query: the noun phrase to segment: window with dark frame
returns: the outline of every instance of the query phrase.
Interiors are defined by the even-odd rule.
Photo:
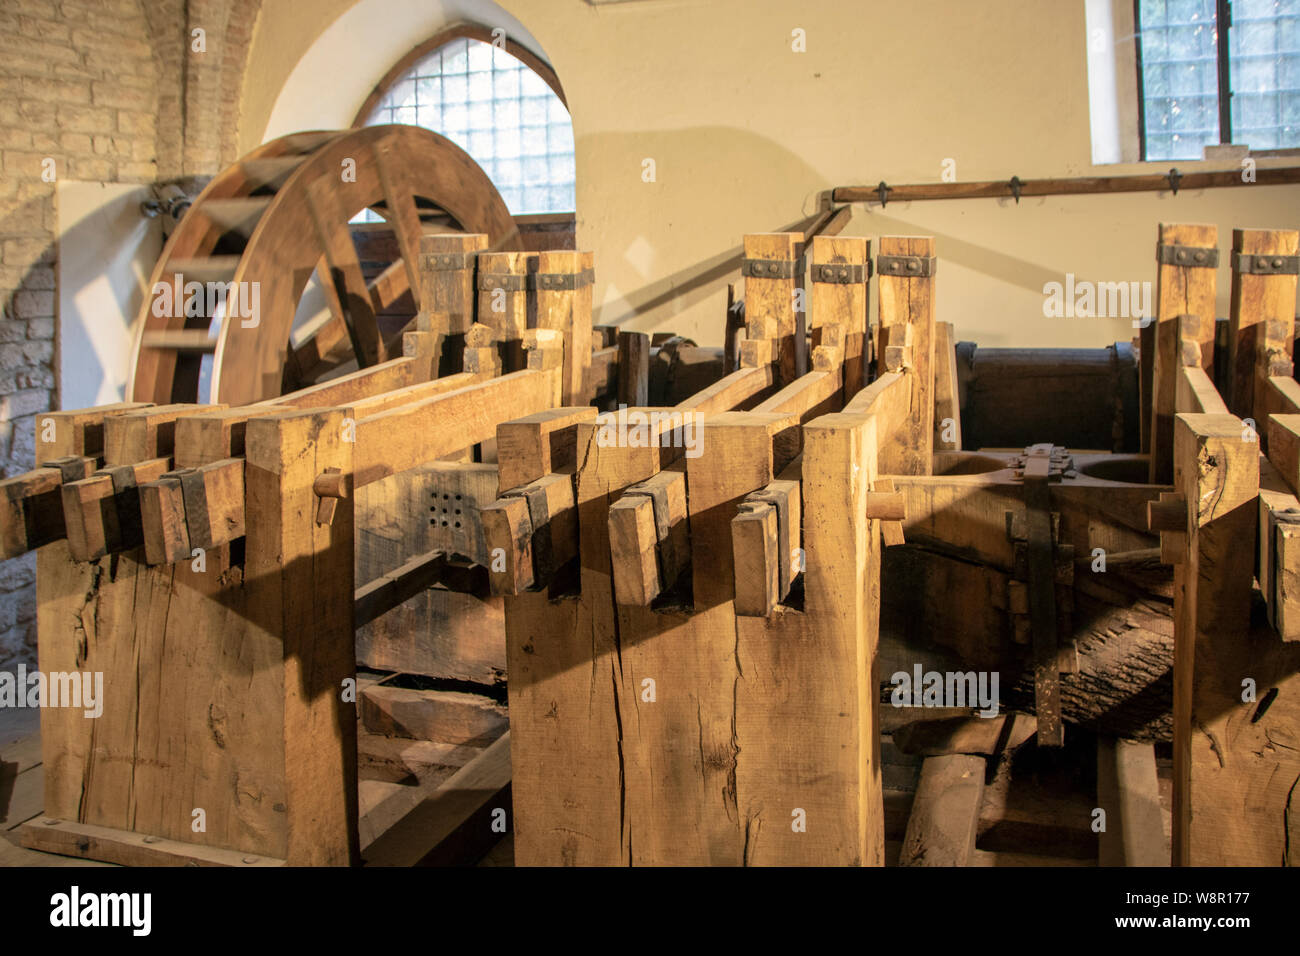
[[[1141,155],[1149,161],[1201,159],[1204,146],[1228,143],[1248,146],[1254,151],[1300,147],[1300,0],[1135,0]]]

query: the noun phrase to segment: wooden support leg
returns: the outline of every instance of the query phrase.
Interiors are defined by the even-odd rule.
[[[980,805],[983,794],[986,762],[984,757],[961,754],[925,758],[900,854],[899,866],[970,866],[974,852]]]
[[[735,726],[739,752],[736,758],[736,789],[744,839],[743,860],[748,865],[884,865],[884,843],[879,754],[876,647],[879,619],[881,545],[878,521],[867,517],[867,495],[876,474],[876,416],[834,413],[805,425],[802,472],[805,609],[802,613],[783,608],[767,618],[736,616]]]
[[[355,703],[344,700],[344,680],[355,679],[353,498],[340,499],[331,524],[317,524],[313,482],[331,466],[352,473],[352,445],[344,441],[344,417],[339,411],[292,412],[251,420],[247,427],[247,494],[249,503],[246,584],[250,592],[250,639],[280,647],[278,668],[283,697],[260,702],[281,716],[271,721],[284,748],[262,748],[282,778],[284,856],[291,865],[341,865],[359,860]]]
[[[1106,825],[1100,836],[1099,866],[1169,866],[1170,850],[1164,832],[1153,743],[1098,737],[1098,768],[1097,794],[1099,807],[1106,811]]]

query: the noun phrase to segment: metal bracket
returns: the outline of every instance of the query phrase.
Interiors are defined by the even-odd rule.
[[[1167,178],[1173,195],[1177,195],[1183,175],[1176,167],[1170,169],[1167,175]]]
[[[114,494],[114,508],[117,520],[116,528],[110,522],[106,526],[106,545],[109,550],[115,552],[138,546],[142,543],[142,529],[141,507],[134,467],[129,465],[107,467],[98,473],[110,476]]]
[[[465,269],[473,267],[477,252],[470,252],[466,253],[423,254],[421,258],[421,268],[426,271],[451,271]]]
[[[172,471],[173,476],[179,478],[185,509],[185,522],[188,534],[190,547],[206,549],[212,547],[204,475],[196,468]]]
[[[1157,259],[1159,264],[1192,267],[1216,268],[1218,266],[1219,252],[1216,247],[1194,247],[1188,246],[1159,244],[1157,248]]]
[[[499,289],[509,292],[523,291],[530,286],[530,276],[515,274],[503,274],[479,273],[477,287],[481,291],[493,291]]]
[[[1240,274],[1263,275],[1300,275],[1300,255],[1290,255],[1250,254],[1233,252],[1232,269]]]
[[[1017,176],[1013,175],[1008,184],[1017,205],[1018,205],[1020,200],[1023,186],[1023,182]]]
[[[790,260],[776,260],[743,258],[741,270],[743,278],[775,278],[784,279],[800,277],[804,274],[804,259]]]
[[[1048,465],[1046,479],[1050,481],[1059,481],[1063,478],[1073,478],[1077,476],[1073,460],[1067,449],[1061,446],[1051,446],[1049,452],[1041,446],[1031,446],[1026,448],[1024,454],[1013,457],[1008,463],[1008,467],[1013,468],[1013,480],[1024,481],[1025,472],[1031,458],[1048,458]]]
[[[882,208],[887,206],[889,193],[892,191],[883,180],[876,186],[876,191]]]
[[[810,274],[812,283],[840,284],[854,284],[861,283],[869,279],[872,273],[871,261],[864,264],[830,263],[813,263]]]
[[[585,269],[578,273],[539,273],[534,276],[534,287],[540,290],[555,291],[571,291],[584,288],[594,282],[594,269]]]
[[[879,255],[877,259],[877,273],[882,276],[929,277],[934,276],[937,266],[936,257]]]
[[[66,456],[59,458],[47,460],[42,467],[53,468],[59,470],[61,477],[61,482],[65,484],[79,480],[85,477],[85,462],[83,458],[75,456]]]

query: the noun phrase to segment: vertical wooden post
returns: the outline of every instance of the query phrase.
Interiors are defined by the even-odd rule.
[[[806,370],[800,365],[801,344],[797,342],[796,290],[802,290],[804,280],[801,253],[802,235],[798,233],[763,233],[746,235],[744,239],[745,315],[748,341],[771,341],[773,355],[778,371],[778,385],[789,384]]]
[[[630,860],[625,838],[626,763],[617,715],[622,672],[612,625],[596,627],[596,607],[602,604],[609,617],[612,589],[602,598],[593,598],[599,591],[602,553],[605,561],[604,580],[608,582],[608,544],[602,552],[590,546],[597,511],[601,528],[606,525],[608,501],[600,472],[602,459],[627,450],[603,446],[596,440],[601,426],[586,415],[566,414],[545,423],[539,440],[516,441],[511,435],[521,429],[533,433],[530,423],[504,423],[498,427],[498,450],[505,492],[507,472],[519,483],[535,480],[563,461],[577,473],[582,593],[551,595],[546,588],[504,597],[511,722],[515,850],[517,865],[624,865]],[[654,470],[659,449],[639,449],[638,465],[623,482],[629,484]]]
[[[1283,865],[1289,844],[1288,815],[1300,766],[1300,753],[1272,742],[1295,731],[1300,695],[1295,687],[1300,658],[1294,645],[1284,651],[1275,634],[1254,634],[1249,627],[1253,561],[1240,559],[1243,543],[1254,539],[1260,471],[1257,446],[1238,417],[1220,414],[1180,414],[1174,425],[1174,484],[1186,508],[1186,532],[1175,577],[1174,774],[1172,858],[1175,865]]]
[[[618,336],[618,400],[620,404],[632,407],[644,407],[648,402],[649,380],[650,338],[649,334],[630,331],[619,331]]]
[[[576,405],[584,400],[587,371],[591,363],[592,341],[592,302],[594,274],[594,254],[590,252],[545,251],[538,254],[536,286],[537,328],[561,331],[564,337],[563,405]]]
[[[1292,268],[1300,243],[1300,232],[1293,230],[1237,230],[1233,234],[1229,353],[1230,383],[1225,383],[1229,409],[1239,417],[1252,419],[1259,434],[1267,435],[1267,416],[1272,410],[1268,404],[1268,375],[1280,374],[1290,378],[1296,311],[1297,275],[1283,270]]]
[[[810,324],[811,344],[814,349],[822,344],[823,330],[832,325],[843,328],[844,401],[848,400],[864,386],[868,377],[866,336],[869,283],[871,267],[870,240],[864,238],[816,236],[812,241],[810,270]]]
[[[523,344],[524,332],[535,322],[530,322],[530,311],[535,300],[528,292],[530,277],[537,269],[537,254],[524,252],[481,253],[478,258],[478,321],[493,330],[501,356],[503,374],[526,368]]]
[[[474,280],[478,253],[488,246],[488,236],[481,234],[437,234],[420,237],[418,331],[431,333],[431,378],[441,377],[461,371],[465,336],[475,319]]]
[[[282,799],[285,822],[285,859],[292,865],[343,865],[358,861],[356,703],[343,701],[344,680],[355,679],[354,598],[354,535],[352,498],[339,499],[330,524],[318,524],[313,481],[329,467],[351,474],[354,427],[339,410],[291,412],[249,420],[246,430],[246,488],[247,502],[246,585],[249,591],[250,641],[268,641],[281,648],[277,669],[282,697],[262,704],[281,711],[279,747],[266,747],[267,775],[282,774]]]
[[[38,666],[42,672],[105,672],[102,648],[83,627],[80,632],[69,622],[83,622],[82,611],[92,606],[102,572],[99,565],[73,561],[67,539],[59,539],[38,548],[36,575],[38,646]],[[86,798],[84,776],[93,746],[92,732],[99,721],[86,719],[81,711],[71,708],[47,708],[42,711],[42,754],[45,781],[44,810],[47,817],[74,821],[80,818]],[[68,455],[102,455],[106,418],[148,406],[134,402],[98,409],[47,413],[36,417],[35,457],[37,466]],[[105,689],[111,693],[112,675],[105,673]],[[132,710],[130,702],[124,702],[124,709]],[[106,702],[105,714],[112,715]]]
[[[749,865],[884,865],[884,846],[879,749],[876,649],[880,598],[880,523],[867,517],[867,495],[876,474],[876,416],[834,412],[804,426],[802,475],[805,608],[802,613],[779,606],[770,618],[736,617],[736,786],[743,837],[743,862]]]
[[[956,451],[962,449],[961,417],[955,347],[955,335],[952,322],[935,322],[934,423],[934,446],[935,450]],[[944,423],[951,419],[951,430]]]
[[[1215,300],[1217,251],[1217,227],[1212,225],[1160,224],[1157,251],[1158,270],[1156,327],[1151,343],[1154,347],[1150,439],[1150,477],[1152,482],[1168,483],[1172,475],[1173,419],[1176,408],[1176,390],[1182,362],[1169,365],[1163,361],[1159,347],[1160,327],[1184,315],[1194,315],[1198,321],[1198,337],[1202,351],[1201,368],[1214,369]]]
[[[935,332],[934,325],[935,242],[932,237],[885,236],[880,238],[877,271],[880,302],[878,356],[883,356],[887,345],[892,344],[891,330],[902,332],[910,325],[911,412],[908,420],[897,434],[881,442],[880,467],[883,474],[927,475],[931,473],[933,465]]]

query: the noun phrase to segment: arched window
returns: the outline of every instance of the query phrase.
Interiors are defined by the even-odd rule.
[[[574,143],[571,120],[553,74],[546,65],[514,43],[493,44],[491,34],[484,28],[464,26],[446,32],[412,51],[390,73],[363,107],[357,125],[399,123],[421,126],[441,134],[465,149],[493,181],[512,214],[569,213],[576,209]]]

